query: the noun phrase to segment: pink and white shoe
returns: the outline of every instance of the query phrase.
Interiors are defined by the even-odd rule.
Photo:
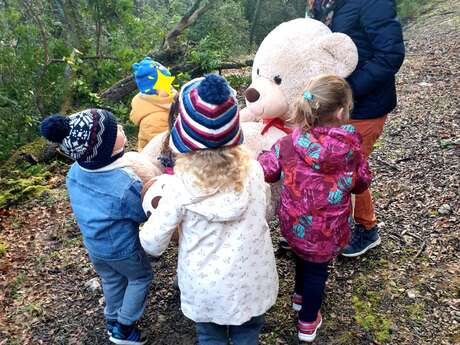
[[[294,293],[292,297],[292,307],[294,311],[298,312],[300,311],[302,307],[302,303],[303,299],[301,295],[296,293]]]
[[[312,322],[304,322],[300,320],[298,322],[298,337],[300,341],[309,342],[313,342],[316,337],[316,333],[318,329],[322,324],[322,317],[320,312],[318,312],[318,315],[316,320]]]

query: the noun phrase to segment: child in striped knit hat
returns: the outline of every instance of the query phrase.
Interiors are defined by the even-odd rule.
[[[140,233],[141,243],[147,253],[157,257],[165,250],[175,229],[179,226],[180,232],[178,264],[178,276],[181,295],[181,308],[185,316],[196,322],[197,338],[200,345],[227,343],[230,337],[234,345],[257,344],[265,312],[275,303],[278,291],[278,279],[269,228],[266,221],[266,211],[269,189],[263,180],[263,172],[257,162],[251,159],[242,145],[243,137],[239,122],[239,113],[234,90],[229,87],[225,79],[216,75],[209,75],[203,78],[195,79],[184,85],[179,94],[179,114],[170,135],[170,147],[178,154],[173,175],[160,175],[146,193],[142,206],[149,217]]]

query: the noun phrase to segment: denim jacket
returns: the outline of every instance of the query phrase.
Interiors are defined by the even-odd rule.
[[[66,183],[74,215],[80,228],[85,246],[91,256],[107,260],[118,260],[128,257],[141,248],[139,240],[139,224],[147,220],[141,204],[141,195],[142,183],[134,173],[123,165],[120,159],[107,166],[96,170],[86,170],[74,162],[67,175]]]

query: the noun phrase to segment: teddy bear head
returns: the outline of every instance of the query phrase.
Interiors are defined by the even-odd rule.
[[[358,56],[357,49],[353,42],[347,35],[339,33],[332,33],[328,27],[319,21],[307,18],[300,18],[283,23],[278,26],[267,35],[260,45],[255,56],[252,69],[252,82],[245,93],[247,108],[242,110],[242,121],[257,121],[263,119],[280,118],[284,121],[288,119],[296,99],[301,93],[309,78],[322,74],[334,74],[345,78],[352,73],[358,63]]]

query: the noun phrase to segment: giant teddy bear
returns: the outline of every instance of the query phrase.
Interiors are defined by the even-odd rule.
[[[319,21],[306,18],[299,18],[281,24],[268,34],[261,44],[255,56],[252,71],[252,82],[245,93],[247,107],[241,111],[240,115],[247,145],[255,155],[270,148],[278,139],[290,131],[288,121],[291,115],[295,100],[301,93],[309,78],[322,74],[334,74],[344,77],[349,76],[356,67],[358,60],[357,49],[350,37],[340,33],[332,33],[328,27]]]
[[[252,71],[252,82],[245,94],[247,107],[241,110],[240,117],[245,139],[245,143],[255,159],[260,152],[269,149],[280,138],[290,131],[288,121],[292,111],[294,100],[301,94],[304,87],[309,78],[321,74],[334,74],[345,77],[351,74],[355,68],[358,60],[357,48],[349,37],[340,33],[332,33],[327,26],[316,20],[305,18],[299,18],[281,24],[271,31],[262,42],[255,56]],[[140,153],[148,161],[160,168],[158,158],[166,132],[152,139]]]

